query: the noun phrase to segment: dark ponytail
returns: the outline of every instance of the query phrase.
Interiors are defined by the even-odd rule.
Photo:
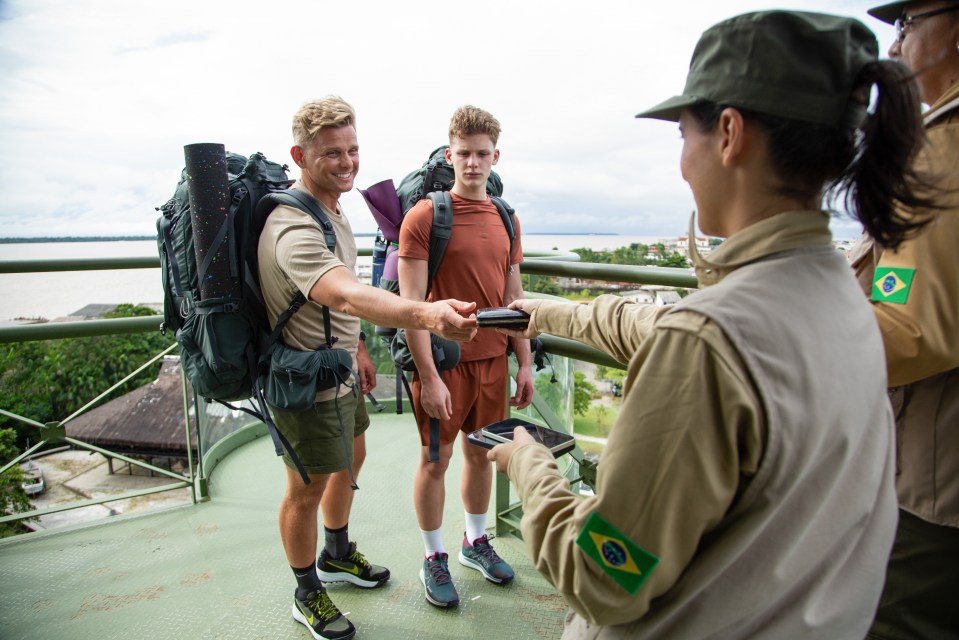
[[[926,138],[922,124],[918,89],[908,69],[900,63],[886,60],[867,63],[860,72],[856,99],[865,103],[873,84],[879,89],[875,113],[867,115],[864,125],[859,130],[849,126],[828,126],[773,116],[729,104],[702,102],[690,107],[690,113],[704,132],[715,127],[724,108],[735,107],[744,117],[759,124],[767,134],[771,167],[781,182],[776,190],[783,195],[807,202],[817,201],[821,196],[828,207],[841,200],[849,214],[861,222],[866,232],[883,247],[894,249],[929,221],[929,216],[913,217],[908,210],[940,208],[933,200],[937,191],[913,167],[913,163]]]
[[[852,162],[830,189],[831,194],[843,194],[846,207],[863,225],[867,233],[883,247],[894,249],[929,221],[929,216],[914,217],[908,211],[925,208],[938,208],[930,196],[931,190],[926,178],[917,174],[913,163],[926,138],[922,122],[919,91],[910,71],[900,62],[885,60],[870,63],[863,67],[858,80],[863,87],[877,86],[878,96],[874,112],[868,115],[861,131]]]

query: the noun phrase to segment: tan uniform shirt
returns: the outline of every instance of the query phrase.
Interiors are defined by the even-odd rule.
[[[897,416],[899,469],[897,484],[900,507],[930,522],[959,528],[959,85],[954,86],[925,115],[928,144],[917,160],[917,170],[948,190],[947,208],[932,213],[932,221],[915,237],[904,242],[897,251],[885,251],[863,235],[853,252],[853,267],[863,289],[871,301],[883,337],[893,404]],[[905,303],[878,300],[872,294],[877,268],[894,267],[915,270]]]
[[[270,323],[274,325],[279,315],[286,311],[297,290],[309,299],[284,327],[282,339],[287,346],[302,350],[315,350],[326,342],[321,305],[309,300],[310,291],[325,273],[335,268],[346,268],[354,272],[357,252],[355,241],[349,221],[339,208],[334,212],[320,204],[334,228],[336,239],[335,255],[329,251],[321,227],[309,214],[291,207],[279,206],[269,216],[259,241],[258,250],[260,281]],[[333,346],[349,351],[355,363],[360,327],[360,319],[330,308],[332,334],[338,339]],[[317,401],[331,400],[337,393],[334,388],[317,393]],[[349,388],[344,385],[340,390],[341,396],[349,392]]]
[[[844,261],[832,250],[826,217],[812,212],[785,213],[744,230],[726,242],[696,271],[703,286],[718,284],[750,266],[739,281],[758,291],[742,314],[767,341],[769,318],[789,327],[791,318],[781,309],[782,286],[766,284],[763,263],[785,253],[776,280],[789,286],[794,268],[799,289],[789,308],[803,307],[816,326],[793,328],[796,341],[764,348],[732,340],[710,316],[682,307],[708,292],[695,293],[671,311],[603,295],[590,305],[541,303],[531,320],[536,330],[583,341],[629,364],[623,405],[600,462],[596,495],[585,499],[572,494],[548,452],[537,444],[519,448],[510,459],[509,474],[523,503],[522,533],[537,568],[553,582],[577,615],[570,617],[564,638],[728,638],[863,637],[878,599],[883,569],[896,525],[892,476],[892,418],[888,406],[876,411],[884,397],[881,344],[867,307],[847,300],[857,292]],[[634,596],[618,585],[574,543],[592,513],[606,516],[632,541],[661,560]],[[806,411],[804,391],[793,388],[817,373],[816,354],[868,353],[879,369],[855,382],[849,403],[827,373],[813,384],[815,406]],[[821,330],[834,325],[828,314],[848,312],[850,328],[864,333],[859,341]],[[800,573],[823,570],[840,575],[804,585]],[[775,416],[774,447],[769,448],[768,410]],[[822,455],[835,458],[827,472],[815,471]],[[837,307],[815,310],[816,300],[828,300]],[[838,611],[826,605],[834,597],[843,601]],[[783,373],[757,382],[753,375]],[[715,305],[722,295],[704,298]],[[780,500],[793,508],[775,509]],[[772,358],[773,366],[754,362]]]

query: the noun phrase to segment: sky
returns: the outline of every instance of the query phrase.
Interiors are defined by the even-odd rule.
[[[449,118],[457,107],[470,103],[492,112],[502,124],[498,170],[505,184],[504,194],[529,233],[612,233],[666,237],[685,234],[694,201],[678,170],[681,141],[675,124],[633,117],[637,112],[681,92],[693,48],[703,30],[725,18],[748,11],[773,8],[807,9],[857,17],[876,32],[883,55],[894,38],[893,30],[864,13],[879,0],[774,4],[755,0],[694,0],[686,2],[487,0],[481,2],[274,0],[167,0],[149,3],[135,0],[0,0],[0,237],[154,235],[158,207],[172,195],[183,165],[184,145],[215,141],[244,156],[256,151],[299,172],[289,157],[291,116],[305,101],[339,94],[355,107],[360,150],[359,189],[391,177],[396,183],[446,140]],[[377,226],[356,189],[340,199],[356,232],[373,232]],[[860,226],[849,220],[832,223],[835,237],[855,238]]]

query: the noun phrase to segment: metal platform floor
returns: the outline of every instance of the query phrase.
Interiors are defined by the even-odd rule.
[[[269,438],[262,437],[237,449],[215,468],[210,479],[212,501],[141,515],[122,516],[0,541],[0,640],[55,639],[248,639],[311,638],[307,630],[290,617],[295,582],[280,545],[276,513],[286,477],[281,462],[275,458]],[[461,599],[460,606],[446,611],[427,604],[418,575],[424,553],[412,505],[412,477],[418,446],[410,414],[376,414],[368,434],[368,459],[360,476],[350,524],[351,536],[371,561],[390,567],[392,579],[380,589],[364,590],[343,583],[328,586],[333,600],[357,627],[356,639],[541,639],[560,637],[566,609],[560,596],[530,563],[521,540],[506,535],[493,541],[497,551],[516,569],[517,578],[509,585],[497,586],[454,560],[463,529],[463,512],[458,490],[462,456],[457,450],[447,476],[447,500],[443,539],[451,555],[450,569]]]

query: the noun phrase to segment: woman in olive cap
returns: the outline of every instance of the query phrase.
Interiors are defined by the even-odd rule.
[[[602,295],[589,306],[529,299],[511,304],[533,314],[528,331],[509,335],[531,337],[543,332],[581,340],[628,364],[624,403],[599,464],[595,496],[584,498],[572,493],[547,449],[518,430],[513,443],[491,449],[490,458],[510,477],[523,504],[522,534],[537,568],[550,579],[572,608],[563,638],[703,638],[862,639],[878,602],[897,520],[893,428],[882,342],[873,314],[843,256],[834,249],[822,202],[824,190],[839,189],[848,194],[846,206],[886,246],[897,246],[915,225],[895,212],[894,201],[917,202],[909,166],[922,137],[917,91],[904,66],[879,60],[876,38],[862,23],[848,18],[801,12],[770,11],[736,16],[705,31],[694,51],[684,93],[638,115],[678,122],[684,139],[680,170],[693,191],[701,231],[727,240],[707,257],[691,255],[702,288],[666,310]],[[874,114],[866,113],[872,88],[879,87]]]
[[[925,0],[887,4],[868,10],[871,15],[895,27],[897,37],[888,54],[904,63],[915,75],[923,102],[931,107],[922,115],[928,141],[916,163],[917,170],[931,175],[948,194],[941,207],[932,211],[906,210],[910,215],[931,220],[920,234],[905,241],[893,252],[865,233],[853,253],[853,267],[873,307],[884,342],[892,402],[896,418],[898,457],[896,485],[900,511],[899,525],[879,609],[869,637],[884,640],[902,640],[918,638],[959,638],[959,469],[959,1]],[[885,284],[898,278],[909,283],[899,290]]]

